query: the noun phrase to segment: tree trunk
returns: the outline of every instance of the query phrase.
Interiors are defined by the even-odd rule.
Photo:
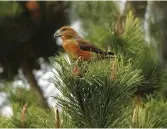
[[[135,17],[144,18],[145,16],[147,4],[147,1],[126,1],[125,6],[124,14],[126,15],[129,10],[131,10],[133,12]]]
[[[167,65],[167,13],[167,2],[165,1],[149,1],[148,4],[148,19],[147,17],[148,31],[149,39],[150,39],[152,44],[156,47],[159,59],[162,63],[166,63]]]
[[[31,87],[35,93],[36,97],[37,97],[37,101],[42,108],[49,108],[46,100],[43,95],[43,93],[39,85],[38,84],[36,79],[32,71],[33,70],[29,68],[26,62],[22,62],[21,67],[23,71],[23,73]]]

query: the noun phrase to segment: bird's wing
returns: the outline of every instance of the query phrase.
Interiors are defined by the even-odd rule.
[[[112,52],[106,52],[100,49],[93,45],[88,41],[85,40],[81,37],[77,38],[76,40],[80,48],[81,49],[86,51],[90,51],[100,54],[108,55],[106,54],[113,55],[115,54]]]

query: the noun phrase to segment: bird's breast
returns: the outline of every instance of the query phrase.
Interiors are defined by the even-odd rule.
[[[77,43],[75,41],[71,40],[67,40],[63,42],[63,47],[67,53],[69,53],[73,58],[78,59],[80,57],[84,60],[89,60],[92,56],[92,52],[88,51],[81,50]]]
[[[70,40],[65,40],[63,43],[63,47],[68,54],[69,54],[74,58],[78,58],[78,54],[80,50],[79,46],[74,42],[76,41]]]
[[[71,40],[73,41],[69,40],[70,41],[67,40],[63,42],[63,47],[66,51],[70,53],[74,53],[78,52],[80,48],[79,47],[75,42],[76,41]]]

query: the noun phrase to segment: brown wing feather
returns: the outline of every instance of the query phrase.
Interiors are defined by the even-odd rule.
[[[110,55],[114,55],[114,53],[112,52],[106,52],[102,50],[91,44],[89,43],[91,42],[87,41],[80,37],[81,38],[76,39],[77,42],[80,48],[81,49],[87,51],[91,51],[99,54]]]

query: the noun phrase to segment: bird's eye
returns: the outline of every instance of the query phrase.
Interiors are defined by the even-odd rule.
[[[66,28],[63,28],[62,31],[66,31]]]

